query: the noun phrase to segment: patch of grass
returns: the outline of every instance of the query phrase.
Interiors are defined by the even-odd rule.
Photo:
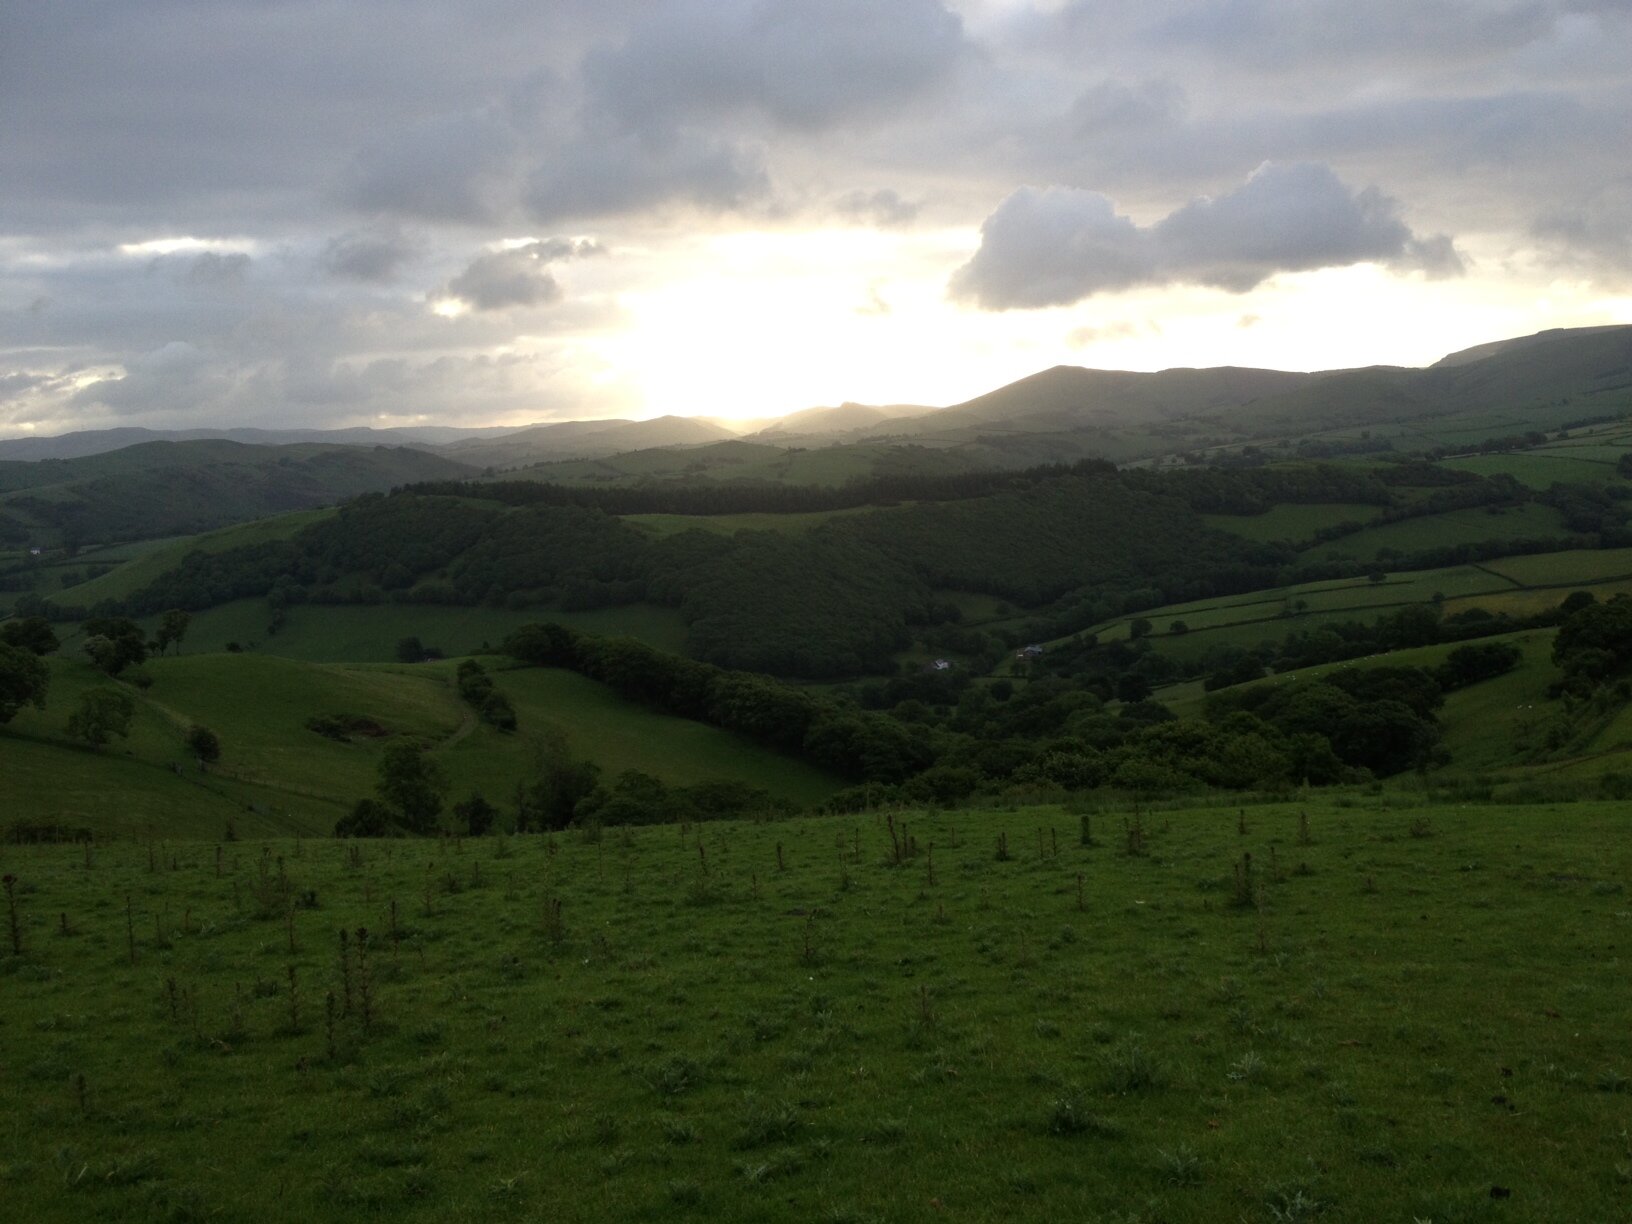
[[[1240,835],[1235,804],[1163,809],[1150,856],[1126,857],[1061,839],[1058,858],[991,860],[1011,812],[908,813],[915,836],[935,842],[939,882],[927,903],[920,875],[888,866],[887,832],[855,817],[706,826],[712,904],[688,905],[698,838],[662,825],[581,837],[511,836],[502,860],[494,842],[400,841],[353,847],[324,839],[224,843],[190,842],[103,841],[90,859],[76,846],[0,846],[0,866],[16,880],[24,955],[0,961],[6,1047],[17,1073],[0,1079],[0,1108],[15,1121],[0,1168],[9,1218],[249,1218],[266,1202],[317,1224],[373,1213],[417,1221],[547,1212],[561,1221],[700,1217],[794,1221],[925,1216],[1112,1219],[1263,1220],[1469,1218],[1488,1207],[1490,1186],[1547,1187],[1546,1219],[1617,1219],[1632,1172],[1622,1133],[1627,1096],[1621,977],[1592,969],[1613,961],[1627,921],[1621,803],[1514,806],[1425,803],[1384,811],[1385,792],[1251,807]],[[1309,812],[1311,875],[1288,874],[1269,888],[1269,952],[1259,949],[1258,920],[1225,906],[1228,887],[1195,887],[1249,848],[1259,864],[1295,837],[1300,810]],[[253,917],[264,874],[322,902],[297,913],[292,953],[282,917]],[[358,939],[351,938],[349,1009],[335,932],[367,928],[370,1016],[364,1024]],[[475,860],[492,885],[441,891],[423,914],[424,883],[467,877]],[[559,948],[538,927],[546,897],[570,918]],[[831,855],[838,840],[863,845],[840,892]],[[803,957],[805,916],[819,909],[823,956]],[[1079,872],[1101,916],[1090,924],[1074,907]],[[301,1019],[290,1024],[292,967]],[[1435,836],[1408,836],[1420,816]]]

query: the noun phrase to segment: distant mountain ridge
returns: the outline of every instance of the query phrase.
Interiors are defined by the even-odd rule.
[[[284,511],[319,507],[418,481],[472,478],[477,470],[417,448],[306,444],[287,446],[256,445],[217,439],[152,441],[80,458],[0,462],[0,540],[40,544],[101,542],[189,534]]]
[[[1123,462],[1149,446],[1127,435],[1171,431],[1174,422],[1192,422],[1200,429],[1218,429],[1233,440],[1429,417],[1483,408],[1519,411],[1527,401],[1591,398],[1632,384],[1632,324],[1545,331],[1465,348],[1425,368],[1383,366],[1308,372],[1233,367],[1173,368],[1152,373],[1055,366],[951,406],[843,404],[802,410],[771,421],[727,422],[701,417],[666,416],[640,421],[617,418],[469,429],[435,426],[317,430],[234,429],[167,431],[126,428],[0,441],[0,460],[69,459],[99,454],[144,442],[218,439],[256,445],[316,443],[358,446],[408,446],[478,468],[511,468],[566,460],[597,459],[641,450],[705,446],[739,438],[770,446],[829,446],[878,441],[939,446],[1021,446],[1030,462],[1049,437],[1071,437],[1073,454],[1095,453]]]
[[[0,439],[0,460],[30,461],[82,458],[149,442],[229,441],[250,445],[273,446],[308,444],[367,446],[441,445],[468,438],[501,436],[527,428],[506,426],[467,428],[444,426],[418,426],[385,428],[357,427],[334,429],[271,429],[244,427],[217,429],[159,430],[135,427],[80,431],[53,436]]]

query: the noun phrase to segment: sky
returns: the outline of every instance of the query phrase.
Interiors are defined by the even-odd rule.
[[[1054,364],[1142,370],[1226,364],[1294,369],[1426,364],[1458,348],[1547,328],[1632,322],[1632,0],[600,0],[0,0],[0,437],[113,427],[484,425],[674,413],[748,419],[838,402],[952,404]]]

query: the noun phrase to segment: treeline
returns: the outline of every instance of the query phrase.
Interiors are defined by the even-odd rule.
[[[1272,790],[1304,781],[1319,784],[1383,775],[1440,761],[1436,712],[1445,692],[1510,669],[1519,653],[1504,644],[1462,648],[1437,672],[1414,668],[1350,668],[1316,680],[1222,695],[1201,719],[1180,719],[1150,700],[1133,699],[1113,711],[1092,679],[1044,675],[1018,686],[1007,680],[976,684],[964,675],[923,674],[824,694],[671,656],[628,640],[595,638],[551,623],[522,628],[505,643],[505,651],[524,663],[575,670],[648,707],[722,727],[863,784],[832,801],[839,809],[870,802],[950,803],[1017,790],[1058,795],[1100,787],[1140,791],[1183,791],[1206,787]]]
[[[493,481],[475,485],[456,481],[422,482],[407,486],[403,492],[450,497],[478,497],[510,506],[545,506],[593,509],[612,515],[646,514],[715,515],[746,513],[804,513],[853,509],[866,506],[887,506],[909,501],[945,501],[968,500],[1070,474],[1115,472],[1115,466],[1105,461],[1089,459],[1070,464],[1043,465],[1016,472],[997,470],[949,473],[896,472],[853,478],[840,485],[801,485],[735,480],[725,484],[690,480],[611,488],[580,487],[529,481]]]
[[[1258,544],[1207,526],[1196,508],[1253,507],[1277,498],[1338,497],[1380,503],[1398,480],[1447,482],[1415,504],[1440,509],[1512,501],[1516,485],[1407,464],[1358,472],[1318,466],[1158,475],[1089,463],[1013,474],[901,479],[870,486],[921,495],[905,504],[830,519],[803,532],[692,531],[656,537],[596,505],[550,504],[555,497],[670,510],[710,490],[571,490],[534,484],[433,486],[459,491],[366,495],[289,539],[210,554],[197,552],[131,598],[90,611],[139,616],[171,608],[197,610],[239,598],[265,596],[275,619],[298,603],[412,603],[572,610],[649,603],[676,608],[688,627],[687,654],[723,667],[816,679],[889,673],[896,654],[916,640],[991,661],[1018,641],[1052,640],[1148,608],[1374,571],[1375,560],[1303,561],[1292,544]],[[1588,546],[1618,539],[1625,504],[1590,491],[1556,489],[1548,494],[1574,524],[1598,531],[1548,540],[1458,545],[1390,559],[1396,569],[1448,565],[1518,552]],[[957,607],[934,593],[940,589],[985,593],[1029,611],[1029,620],[995,635],[962,629]],[[67,617],[87,610],[56,607],[30,595],[29,612]],[[512,506],[486,497],[495,488],[524,502]],[[748,489],[741,505],[765,505]]]
[[[150,457],[142,467],[125,452],[27,467],[57,478],[50,487],[6,494],[4,503],[59,535],[65,546],[191,534],[297,509],[317,507],[412,480],[456,472],[462,466],[411,448],[320,446],[270,447],[211,442],[203,443],[153,443],[127,449]]]
[[[542,623],[517,629],[503,644],[504,653],[530,665],[566,668],[607,685],[620,694],[647,707],[735,732],[777,751],[802,758],[837,775],[856,781],[898,782],[927,767],[934,760],[931,745],[895,720],[834,704],[817,693],[754,674],[728,670],[658,651],[630,639],[607,639],[579,633],[558,624]]]
[[[1146,601],[1248,590],[1274,578],[1274,552],[1206,527],[1180,499],[1147,492],[1107,465],[1090,464],[1036,474],[976,500],[915,503],[864,515],[839,517],[803,533],[741,532],[731,538],[699,530],[656,538],[599,509],[541,504],[511,507],[472,498],[407,492],[362,498],[290,539],[213,554],[198,553],[112,610],[134,616],[172,607],[198,609],[245,596],[265,595],[277,609],[304,602],[405,602],[579,608],[647,601],[677,607],[689,626],[689,653],[727,667],[822,678],[888,670],[893,654],[911,641],[911,628],[950,620],[957,612],[931,598],[934,585],[985,592],[1033,606],[1085,590],[1135,592]]]

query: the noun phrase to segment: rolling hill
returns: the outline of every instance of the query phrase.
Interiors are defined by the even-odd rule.
[[[0,463],[0,518],[10,522],[10,535],[53,544],[77,544],[189,534],[278,513],[321,506],[415,481],[473,476],[473,469],[418,449],[313,445],[263,446],[220,440],[150,442],[82,458]]]

